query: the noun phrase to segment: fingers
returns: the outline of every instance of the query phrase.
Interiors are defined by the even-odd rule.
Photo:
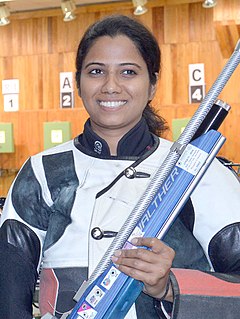
[[[120,250],[116,251],[113,257],[112,256],[112,261],[116,264],[119,270],[132,277],[138,280],[143,281],[149,285],[153,285],[160,279],[158,278],[164,277],[169,270],[171,266],[174,256],[174,252],[172,249],[156,238],[137,238],[131,242],[136,246],[146,246],[150,250],[143,248]]]
[[[135,238],[131,241],[135,246],[146,247],[150,249],[148,250],[144,248],[132,249],[125,249],[119,250],[114,253],[115,257],[128,258],[135,258],[143,260],[150,262],[151,262],[152,257],[155,260],[159,260],[159,254],[160,256],[170,258],[170,257],[174,258],[175,253],[174,253],[173,249],[168,246],[158,239],[156,238]],[[154,254],[150,253],[153,252]]]
[[[124,251],[126,250],[116,251],[114,256],[112,257],[112,261],[122,270],[123,268],[130,267],[136,270],[140,270],[148,272],[152,272],[151,271],[150,267],[152,263],[154,263],[155,256],[150,252],[145,249],[132,249],[135,251],[129,252]]]
[[[119,270],[131,277],[144,283],[144,292],[156,298],[160,298],[164,295],[165,297],[166,286],[169,279],[169,274],[175,253],[172,249],[157,238],[143,238],[141,237],[132,239],[133,249],[125,249],[117,250],[112,258],[112,260]],[[172,299],[171,293],[167,298]]]
[[[121,250],[117,250],[111,260],[119,266],[127,266],[142,270],[146,270],[146,272],[150,272],[151,271],[150,266],[152,264],[158,263],[159,257],[158,255],[146,249],[142,248],[137,248],[139,249]],[[148,268],[148,264],[150,264],[149,266]]]

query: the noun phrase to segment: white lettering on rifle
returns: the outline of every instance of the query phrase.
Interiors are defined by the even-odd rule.
[[[143,231],[146,225],[149,221],[151,218],[151,217],[159,206],[167,193],[173,184],[176,178],[179,173],[177,167],[174,167],[174,168],[156,195],[153,200],[150,204],[146,212],[143,216],[138,224],[138,227]]]

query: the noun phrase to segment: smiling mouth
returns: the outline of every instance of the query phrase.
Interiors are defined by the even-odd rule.
[[[126,101],[122,100],[124,101],[99,101],[100,106],[102,106],[108,108],[117,108],[126,104]]]

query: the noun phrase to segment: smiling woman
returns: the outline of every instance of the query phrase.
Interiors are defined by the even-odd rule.
[[[96,133],[107,141],[112,155],[117,155],[116,150],[119,140],[131,129],[137,124],[143,115],[147,122],[151,132],[160,135],[166,129],[165,122],[152,108],[149,103],[153,98],[155,94],[157,81],[160,70],[160,52],[158,44],[156,40],[148,30],[136,21],[133,22],[125,16],[121,16],[117,25],[114,17],[106,20],[104,24],[97,23],[91,28],[87,30],[79,45],[76,62],[77,71],[76,76],[79,93],[90,116],[90,122]]]
[[[127,36],[117,36],[113,38],[108,36],[104,36],[95,41],[84,60],[81,75],[79,86],[83,102],[89,115],[92,129],[111,146],[110,151],[112,155],[117,155],[117,142],[131,129],[140,121],[143,111],[150,100],[152,100],[157,86],[150,84],[147,66],[144,60],[133,42]]]
[[[41,267],[39,304],[42,316],[50,312],[56,319],[76,306],[73,298],[82,283],[95,269],[105,252],[146,189],[169,152],[172,144],[160,136],[166,128],[165,121],[155,113],[150,104],[154,96],[160,68],[160,50],[154,37],[148,29],[136,20],[122,15],[113,15],[105,18],[90,26],[80,42],[76,59],[76,78],[79,94],[89,115],[84,127],[84,131],[73,140],[30,157],[22,167],[8,195],[1,220],[0,237],[0,319],[11,319],[15,318],[32,319],[32,295]],[[129,246],[136,249],[119,249],[112,257],[114,271],[96,288],[88,299],[87,312],[83,309],[77,318],[94,318],[100,292],[107,289],[110,280],[112,285],[117,275],[121,272],[143,283],[143,290],[127,314],[126,319],[188,318],[195,319],[211,319],[227,318],[232,308],[231,319],[238,319],[240,306],[238,275],[240,271],[240,247],[239,243],[240,229],[239,217],[240,205],[240,184],[233,174],[215,159],[207,172],[165,237],[164,242],[157,239],[145,237],[140,228]],[[152,211],[174,182],[174,175],[169,175],[152,207]],[[201,275],[195,276],[196,272],[188,269],[198,269]],[[142,224],[151,216],[145,214]],[[199,292],[198,287],[204,283],[204,289]],[[213,294],[212,283],[218,287]],[[208,304],[208,312],[203,312]],[[222,285],[217,285],[219,279]]]

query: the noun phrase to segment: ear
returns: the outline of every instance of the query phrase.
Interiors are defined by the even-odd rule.
[[[150,84],[149,100],[152,100],[153,99],[155,95],[157,90],[157,86],[159,77],[159,75],[160,74],[156,73],[155,72],[156,80],[155,84]]]
[[[80,98],[81,97],[80,84],[80,72],[78,71],[76,71],[75,76],[76,85],[78,90],[78,94]]]

